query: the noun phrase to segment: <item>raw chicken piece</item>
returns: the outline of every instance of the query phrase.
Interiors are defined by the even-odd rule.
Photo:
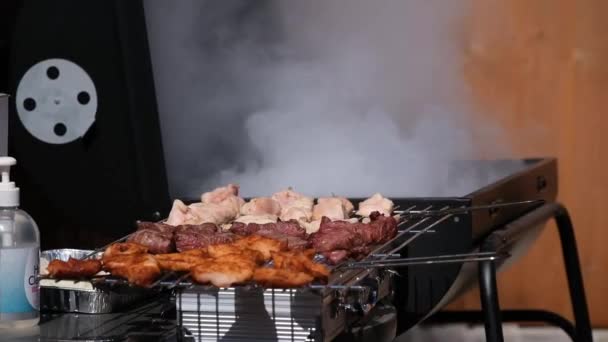
[[[298,207],[307,208],[312,208],[314,204],[314,200],[312,198],[308,197],[296,192],[291,189],[283,190],[272,195],[272,199],[276,200],[280,204],[282,208]]]
[[[303,221],[307,222],[311,219],[312,215],[312,210],[303,208],[301,207],[291,207],[286,210],[282,210],[281,212],[281,216],[280,217],[282,221],[287,221],[292,220]]]
[[[300,220],[299,223],[306,231],[307,234],[312,234],[318,231],[320,227],[321,221],[322,220],[316,220],[309,222]]]
[[[194,203],[189,206],[189,211],[194,217],[192,222],[184,222],[188,224],[192,224],[213,223],[219,225],[230,222],[238,216],[238,210],[231,203],[224,201],[219,204],[211,203]]]
[[[239,186],[234,184],[229,184],[223,187],[219,187],[209,192],[203,193],[201,197],[201,203],[214,203],[218,204],[228,198],[232,196],[238,196],[239,192]]]
[[[243,215],[273,215],[278,216],[281,212],[281,207],[279,203],[271,198],[263,197],[255,198],[250,201],[242,206],[240,212]]]
[[[343,203],[339,198],[330,198],[320,198],[317,200],[318,204],[314,206],[312,220],[319,220],[324,216],[332,220],[343,220],[347,218],[347,213]]]
[[[337,198],[341,201],[346,213],[346,217],[349,217],[352,213],[354,210],[354,205],[347,199],[343,197],[335,197],[333,198]]]
[[[236,218],[239,212],[242,199],[235,196],[226,197],[222,202],[216,203],[194,203],[188,206],[179,200],[175,200],[167,221],[164,223],[174,226],[189,224],[196,225],[204,223],[210,223],[221,224],[229,222]]]
[[[179,200],[174,200],[172,208],[167,219],[165,223],[169,225],[175,226],[180,225],[189,220],[192,219],[188,206]]]
[[[278,221],[278,217],[275,215],[271,215],[265,214],[267,215],[246,215],[238,217],[234,222],[240,222],[246,224],[252,223],[263,224],[270,223],[274,223]]]
[[[280,204],[281,210],[280,218],[284,221],[288,221],[292,219],[298,220],[309,221],[312,217],[312,211],[314,203],[313,199],[296,192],[291,189],[287,189],[276,193],[272,195],[272,198]]]
[[[245,202],[241,197],[235,196],[230,196],[217,204],[223,205],[221,206],[226,206],[230,207],[238,213],[240,212],[241,208],[245,203]]]
[[[390,216],[393,210],[394,206],[393,202],[386,198],[384,198],[381,194],[377,193],[369,198],[359,203],[359,210],[357,211],[357,215],[365,217],[369,217],[372,212],[377,211],[382,214],[386,216]]]

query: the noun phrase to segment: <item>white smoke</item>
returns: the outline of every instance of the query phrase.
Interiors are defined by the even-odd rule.
[[[229,182],[239,183],[245,196],[263,195],[289,186],[311,195],[366,196],[378,191],[390,196],[422,196],[463,195],[479,186],[469,179],[456,182],[448,178],[448,164],[454,159],[476,158],[475,129],[487,129],[492,123],[475,121],[469,114],[467,86],[462,75],[463,63],[461,30],[466,9],[463,2],[436,0],[391,0],[257,1],[260,10],[251,10],[247,16],[240,11],[246,2],[177,1],[146,0],[146,5],[170,186],[175,197],[197,197],[201,191]],[[483,142],[486,153],[488,143],[495,143],[491,138]]]

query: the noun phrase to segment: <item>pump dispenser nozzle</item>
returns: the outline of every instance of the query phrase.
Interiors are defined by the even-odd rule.
[[[1,173],[0,182],[0,207],[17,207],[19,204],[19,188],[16,187],[15,183],[10,180],[10,167],[16,165],[16,160],[11,157],[0,157],[0,175]]]

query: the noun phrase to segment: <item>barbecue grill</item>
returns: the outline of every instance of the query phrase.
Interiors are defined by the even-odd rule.
[[[481,321],[485,323],[487,341],[502,341],[501,316],[496,289],[496,272],[516,260],[534,241],[549,218],[556,217],[560,232],[576,325],[554,314],[537,311],[506,311],[505,320],[545,321],[560,326],[576,341],[591,341],[591,331],[572,226],[565,208],[554,202],[557,194],[557,163],[555,159],[533,159],[521,161],[482,161],[457,164],[453,171],[453,177],[483,179],[486,185],[466,196],[447,198],[409,198],[393,199],[404,219],[395,238],[376,248],[360,262],[346,261],[334,267],[327,283],[314,283],[306,287],[293,289],[265,289],[252,284],[221,289],[191,283],[188,277],[170,274],[158,280],[152,287],[173,290],[175,294],[176,319],[181,337],[202,341],[220,340],[225,341],[313,341],[372,340],[391,341],[397,335],[422,322]],[[480,284],[482,307],[480,312],[450,313],[438,312],[450,301],[475,284]],[[108,276],[94,281],[120,285],[125,282]],[[507,177],[497,177],[497,170],[507,173]]]

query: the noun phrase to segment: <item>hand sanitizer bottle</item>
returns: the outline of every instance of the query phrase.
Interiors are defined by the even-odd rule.
[[[0,329],[7,328],[23,328],[35,326],[39,320],[39,283],[38,279],[40,255],[40,240],[38,227],[31,217],[25,212],[19,209],[19,190],[10,179],[10,167],[16,164],[16,159],[9,157],[0,157],[0,274]]]

